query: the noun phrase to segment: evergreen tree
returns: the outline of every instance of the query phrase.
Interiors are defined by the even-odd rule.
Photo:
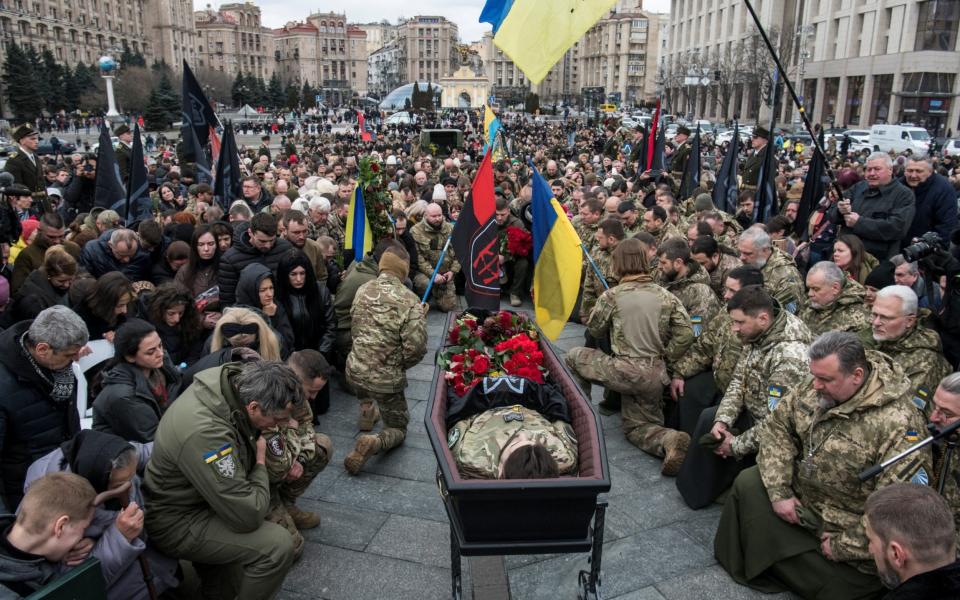
[[[291,82],[286,88],[285,97],[285,106],[291,109],[297,109],[301,104],[300,88],[295,83]]]
[[[248,102],[249,92],[246,86],[246,79],[242,73],[238,72],[232,85],[231,91],[231,95],[233,102],[237,107],[241,107]]]
[[[249,77],[254,91],[254,96],[255,102],[258,107],[264,106],[269,106],[270,102],[266,83],[262,77],[255,77],[252,73]]]
[[[148,102],[143,114],[145,129],[155,131],[164,131],[170,128],[173,122],[165,108],[156,86],[151,92]]]
[[[316,107],[316,91],[310,86],[309,81],[305,81],[301,91],[301,100],[303,108],[307,109]]]
[[[2,78],[9,108],[18,120],[33,120],[40,116],[44,107],[44,97],[37,93],[35,87],[36,71],[34,67],[36,63],[29,60],[29,53],[24,51],[21,47],[12,42],[8,43]]]
[[[539,96],[536,94],[531,92],[526,96],[525,103],[525,112],[533,114],[539,110],[540,106],[539,101]]]
[[[267,86],[267,105],[276,109],[284,108],[286,97],[279,75],[275,72],[271,77]]]
[[[124,46],[123,51],[120,56],[120,65],[127,67],[135,67],[133,66],[143,67],[147,66],[145,58],[139,51],[132,53],[128,46]]]
[[[432,86],[432,83],[428,82],[428,84],[424,99],[424,106],[426,110],[431,111],[434,109],[434,90]]]
[[[64,94],[64,67],[56,62],[56,58],[50,50],[46,49],[41,53],[42,63],[42,73],[38,74],[38,79],[42,79],[41,84],[38,88],[37,94],[41,94],[44,90],[46,94],[42,96],[45,100],[46,108],[51,114],[65,108],[66,104]]]
[[[419,88],[419,84],[415,80],[410,100],[412,108],[415,110],[418,110],[422,108],[422,94]]]
[[[82,62],[77,64],[73,75],[76,86],[81,94],[94,89],[95,83],[96,70],[93,70]]]
[[[182,110],[182,102],[179,94],[175,92],[168,76],[166,72],[163,72],[159,81],[155,87],[148,102],[148,110],[152,101],[156,102],[165,115],[163,119],[168,125],[180,119]],[[156,98],[152,98],[155,94]]]

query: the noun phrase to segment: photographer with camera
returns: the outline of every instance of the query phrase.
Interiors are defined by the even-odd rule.
[[[61,211],[64,217],[64,221],[70,223],[79,213],[88,213],[95,207],[96,179],[96,173],[97,159],[95,154],[87,154],[76,165],[74,174],[63,195],[63,205]]]
[[[920,156],[910,156],[907,160],[903,177],[899,180],[913,192],[915,199],[915,215],[906,236],[901,243],[901,248],[910,245],[915,238],[919,238],[928,232],[935,232],[945,246],[949,243],[950,235],[957,227],[958,218],[957,194],[948,178],[935,172],[932,164],[928,158]]]

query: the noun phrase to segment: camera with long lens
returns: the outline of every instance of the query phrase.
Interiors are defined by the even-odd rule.
[[[932,254],[938,250],[945,250],[945,246],[937,233],[933,232],[927,232],[920,237],[916,242],[906,247],[902,251],[902,255],[907,262],[916,262]]]

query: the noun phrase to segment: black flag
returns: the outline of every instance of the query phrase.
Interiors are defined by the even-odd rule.
[[[665,128],[662,124],[656,128],[657,130],[653,151],[653,155],[650,161],[650,172],[657,173],[665,171],[664,151],[666,143],[665,132]]]
[[[470,194],[467,197],[453,230],[451,239],[456,255],[462,266],[466,280],[465,293],[469,307],[498,310],[500,302],[499,269],[501,268],[498,261],[499,251],[495,207],[494,185],[491,158],[492,148],[488,148],[475,177]]]
[[[814,145],[814,152],[808,168],[794,226],[794,230],[799,239],[806,241],[809,237],[808,222],[810,217],[817,208],[824,195],[826,186],[825,178],[825,158]],[[819,137],[820,147],[823,147],[824,136],[822,128]]]
[[[776,126],[776,112],[779,99],[780,86],[775,72],[773,82],[773,97],[772,110],[768,141],[764,149],[764,155],[758,177],[757,188],[755,195],[755,223],[766,223],[768,219],[778,214],[778,202],[774,178],[777,172],[775,157],[777,149],[774,143],[774,134]]]
[[[149,188],[139,125],[135,123],[134,132],[134,137],[131,154],[127,196],[125,207],[122,215],[128,225],[148,219],[152,216],[153,209],[152,200],[149,193]]]
[[[95,197],[94,206],[113,210],[119,213],[125,211],[127,195],[116,157],[109,130],[106,125],[102,125],[98,143],[96,176],[95,181]]]
[[[679,196],[677,200],[681,202],[689,198],[700,185],[701,169],[701,154],[700,129],[698,125],[694,139],[692,143],[689,157],[682,177]]]
[[[220,153],[217,162],[213,188],[215,197],[225,212],[229,211],[229,205],[237,198],[241,197],[241,182],[242,174],[240,170],[239,157],[233,130],[232,122],[228,122],[224,130]]]
[[[186,134],[190,136],[190,140],[184,140],[184,155],[192,151],[186,149],[192,147],[193,161],[196,171],[196,182],[203,183],[211,184],[212,178],[209,162],[205,148],[205,145],[201,145],[194,128],[187,126],[184,130]]]
[[[219,122],[213,108],[185,60],[183,64],[182,95],[182,119],[181,136],[184,144],[183,151],[186,162],[198,162],[197,152],[202,150],[208,144],[212,128],[214,131]],[[198,146],[192,146],[192,141],[187,129],[192,128],[198,142]]]
[[[713,189],[713,203],[715,207],[732,215],[736,213],[737,203],[739,192],[737,175],[740,144],[738,123],[735,121],[732,140],[718,172],[715,185]]]

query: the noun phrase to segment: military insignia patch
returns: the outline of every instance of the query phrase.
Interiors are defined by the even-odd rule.
[[[797,310],[797,303],[795,302],[790,302],[785,305],[786,310],[790,313],[792,314],[796,314]]]
[[[919,436],[915,430],[908,430],[905,435],[906,441],[911,442],[916,442],[920,440]]]
[[[916,390],[916,393],[912,399],[912,402],[921,410],[925,410],[926,404],[929,398],[929,392],[925,387],[921,387]]]
[[[213,465],[216,470],[221,476],[231,478],[236,474],[236,465],[233,454],[233,446],[229,443],[216,450],[203,455],[204,463]]]
[[[279,457],[283,455],[284,451],[284,440],[281,434],[278,433],[266,439],[267,447],[273,456]]]
[[[768,410],[773,411],[776,407],[779,402],[782,398],[783,394],[783,390],[781,386],[770,385],[767,390],[768,396]]]
[[[691,315],[691,323],[695,337],[700,337],[702,330],[703,317],[699,315]]]
[[[453,448],[459,440],[461,436],[460,429],[455,427],[448,432],[448,448]]]
[[[513,422],[517,421],[522,422],[524,419],[523,413],[520,405],[513,405],[507,413],[503,414],[503,419],[505,423]]]
[[[910,483],[921,485],[929,485],[929,477],[927,473],[923,467],[920,468],[914,475],[911,479]]]

